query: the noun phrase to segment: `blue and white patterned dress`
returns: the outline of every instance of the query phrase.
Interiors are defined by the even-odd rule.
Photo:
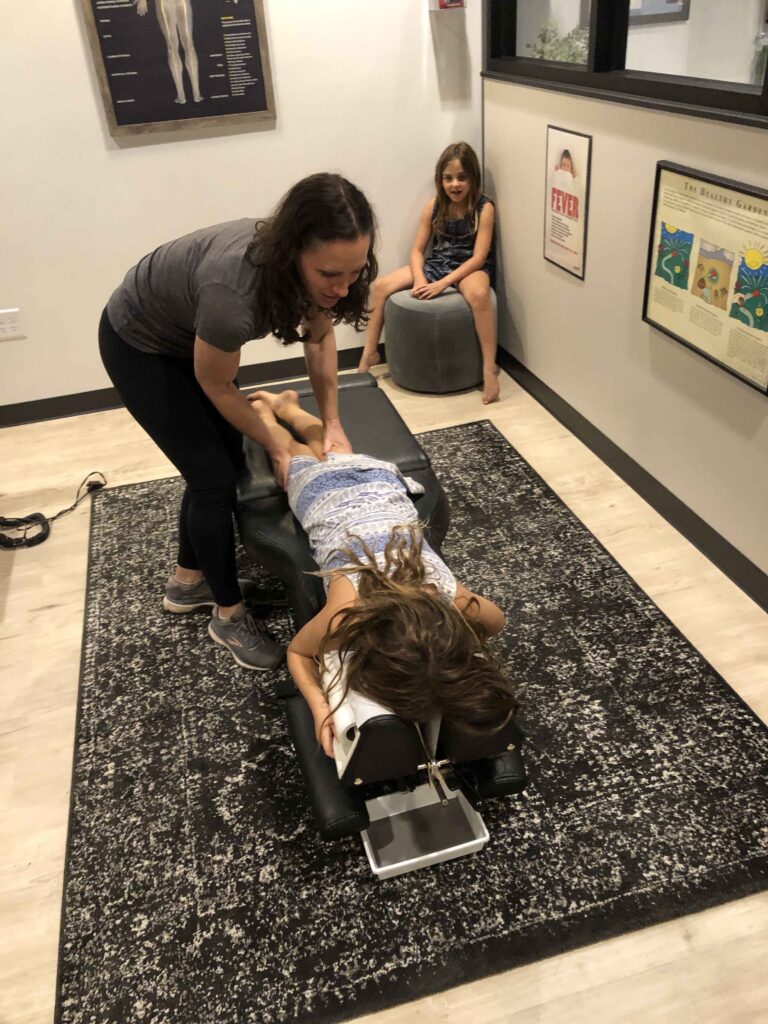
[[[383,565],[383,554],[394,527],[418,522],[418,513],[408,495],[423,493],[423,487],[411,478],[403,477],[395,465],[366,455],[329,453],[325,462],[320,462],[309,456],[296,456],[291,460],[287,490],[289,505],[308,536],[313,555],[321,570],[338,569],[349,563],[338,552],[346,547],[362,555],[359,537],[374,554],[379,565]],[[447,600],[453,602],[456,592],[456,580],[450,570],[425,541],[422,553],[427,582],[432,583]],[[347,577],[357,587],[357,573]]]

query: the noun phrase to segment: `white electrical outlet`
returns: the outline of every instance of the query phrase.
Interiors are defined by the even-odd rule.
[[[25,336],[21,329],[19,308],[10,308],[6,309],[0,309],[0,341],[15,340],[24,338]]]

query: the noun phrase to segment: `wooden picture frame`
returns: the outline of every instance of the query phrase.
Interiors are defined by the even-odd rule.
[[[80,0],[109,129],[113,137],[189,128],[276,120],[263,0]]]

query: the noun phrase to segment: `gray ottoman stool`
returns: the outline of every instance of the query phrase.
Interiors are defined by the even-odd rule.
[[[414,299],[407,290],[395,293],[387,301],[385,308],[385,346],[387,363],[393,380],[403,388],[419,392],[444,393],[472,388],[481,383],[483,378],[481,352],[471,311],[466,301],[456,289],[450,288],[436,298],[429,300]],[[491,299],[495,317],[497,308],[495,291],[491,290]]]

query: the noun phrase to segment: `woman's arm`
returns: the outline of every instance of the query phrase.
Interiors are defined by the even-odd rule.
[[[495,604],[482,596],[474,593],[457,581],[457,587],[454,605],[469,618],[480,622],[490,635],[496,635],[505,627],[505,613]]]
[[[423,270],[425,253],[432,235],[432,214],[434,207],[434,199],[430,199],[424,207],[415,239],[413,244],[409,261],[414,283],[412,287],[416,288],[427,283]]]
[[[335,335],[333,325],[330,319],[322,314],[305,321],[304,326],[311,334],[311,340],[304,343],[305,362],[324,427],[324,453],[332,448],[337,452],[351,452],[352,448],[343,429],[338,410],[338,360]]]
[[[457,268],[444,277],[428,286],[419,297],[426,298],[432,298],[477,270],[481,270],[485,264],[492,243],[495,217],[494,205],[488,201],[481,212],[476,239],[472,256]]]
[[[331,720],[328,716],[330,709],[321,685],[316,659],[321,643],[331,626],[335,615],[344,608],[355,603],[356,597],[354,587],[346,578],[337,576],[333,578],[329,587],[327,602],[323,609],[307,623],[294,637],[287,650],[287,664],[295,684],[309,705],[315,724],[315,734],[318,742],[328,756],[333,757],[333,736]]]
[[[246,398],[234,383],[240,363],[240,350],[233,352],[222,351],[196,336],[193,355],[195,377],[206,395],[225,419],[238,430],[264,447],[273,462],[279,485],[284,486],[283,474],[287,475],[287,465],[290,459],[285,460],[278,441],[269,427],[254,411]]]

